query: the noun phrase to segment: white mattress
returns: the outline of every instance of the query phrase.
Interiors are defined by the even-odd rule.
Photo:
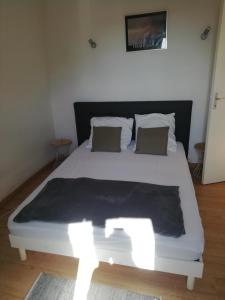
[[[193,185],[184,151],[182,144],[178,143],[178,147],[177,152],[170,152],[168,157],[147,155],[137,155],[132,152],[132,147],[126,151],[119,153],[108,153],[92,152],[86,148],[86,142],[76,150],[17,208],[9,218],[8,225],[11,234],[23,237],[34,237],[46,239],[54,237],[63,241],[69,241],[68,224],[59,224],[43,222],[15,223],[13,219],[17,213],[39,193],[48,180],[57,177],[69,178],[86,177],[101,179],[123,180],[128,181],[134,181],[165,185],[175,185],[180,187],[180,196],[186,234],[178,238],[168,237],[156,234],[154,235],[155,241],[155,255],[159,257],[172,258],[186,260],[196,260],[200,258],[203,252],[204,246],[204,241],[203,230],[199,213]],[[105,230],[102,228],[94,228],[94,235],[95,245],[107,249],[120,249],[126,251],[131,251],[131,245],[129,237],[123,230],[116,229],[109,239],[105,237]]]

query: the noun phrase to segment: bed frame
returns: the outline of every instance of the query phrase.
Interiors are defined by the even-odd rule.
[[[134,114],[161,113],[170,113],[175,112],[176,126],[176,139],[184,144],[186,155],[188,155],[189,140],[192,106],[192,101],[152,101],[140,102],[78,102],[74,103],[76,121],[77,135],[79,145],[89,137],[90,131],[90,119],[94,116],[111,116],[134,117]],[[77,281],[79,278],[79,274],[90,272],[90,277],[97,265],[93,265],[92,269],[88,271],[85,266],[84,262],[86,258],[83,258],[73,250],[70,242],[64,242],[54,239],[49,240],[45,239],[29,238],[9,234],[11,246],[19,249],[21,260],[26,260],[26,250],[30,250],[43,252],[62,255],[79,258],[78,276]],[[199,261],[189,261],[172,259],[159,257],[155,257],[155,264],[153,270],[187,276],[187,288],[191,291],[194,287],[195,278],[202,278],[203,268],[203,263],[201,258]],[[129,256],[126,252],[117,250],[118,249],[108,251],[108,250],[101,248],[97,248],[96,250],[99,261],[105,262],[109,262],[109,257],[113,257],[114,263],[127,266],[136,267],[134,263],[127,257]],[[144,269],[152,270],[152,268],[147,267]],[[135,135],[135,131],[133,131],[133,138]]]

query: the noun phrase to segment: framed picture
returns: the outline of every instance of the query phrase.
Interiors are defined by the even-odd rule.
[[[126,49],[128,52],[131,51],[148,50],[155,49],[167,49],[167,11],[162,11],[160,12],[148,13],[144,14],[128,16],[125,17],[126,33]]]

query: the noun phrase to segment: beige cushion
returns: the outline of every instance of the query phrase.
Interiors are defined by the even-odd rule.
[[[135,153],[140,154],[146,154],[159,155],[166,156],[167,154],[168,135],[169,127],[148,128],[140,128],[139,126],[138,130],[137,139],[136,149]]]
[[[121,148],[120,144],[121,138],[121,133],[122,127],[93,127],[93,131],[92,148],[91,152],[121,152]]]

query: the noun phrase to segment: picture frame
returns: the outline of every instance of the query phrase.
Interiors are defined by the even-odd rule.
[[[145,50],[158,50],[167,49],[167,11],[161,11],[159,12],[155,12],[136,15],[125,16],[126,41],[126,52]]]

